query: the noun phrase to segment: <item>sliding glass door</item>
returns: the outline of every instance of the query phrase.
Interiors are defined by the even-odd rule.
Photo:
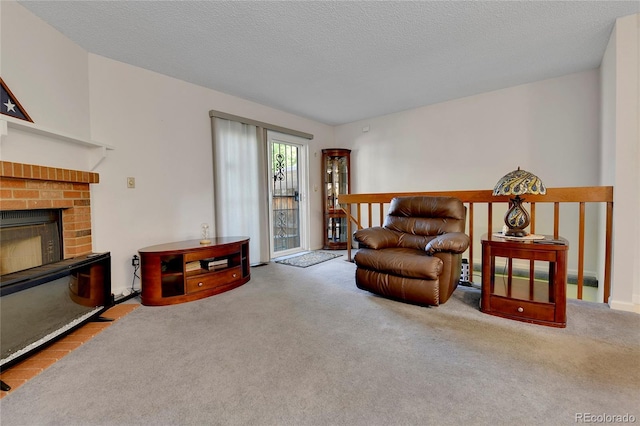
[[[300,138],[269,131],[267,135],[270,155],[269,189],[271,257],[278,257],[302,251],[307,245],[307,212],[306,185],[307,179],[306,166],[306,149]]]

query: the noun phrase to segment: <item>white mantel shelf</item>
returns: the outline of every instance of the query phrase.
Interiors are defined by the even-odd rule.
[[[78,138],[74,136],[50,129],[25,121],[6,116],[0,117],[0,136],[4,137],[9,134],[9,129],[14,129],[27,132],[61,141],[95,149],[97,155],[94,155],[92,171],[106,156],[106,151],[116,149],[113,146],[94,141]]]

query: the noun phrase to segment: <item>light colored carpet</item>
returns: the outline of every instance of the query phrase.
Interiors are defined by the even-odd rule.
[[[569,301],[567,329],[548,328],[494,317],[478,312],[479,290],[461,286],[447,303],[437,308],[418,307],[381,298],[355,288],[354,265],[340,258],[305,269],[276,264],[253,268],[251,282],[229,292],[198,301],[166,307],[140,307],[0,401],[2,425],[448,425],[574,425],[577,413],[640,415],[640,315],[609,310],[605,305]]]

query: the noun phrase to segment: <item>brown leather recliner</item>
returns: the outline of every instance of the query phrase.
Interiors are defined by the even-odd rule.
[[[359,243],[359,248],[354,257],[356,265],[356,284],[358,288],[386,297],[420,305],[438,305],[446,302],[456,288],[460,279],[462,254],[469,246],[469,237],[465,234],[466,208],[459,199],[451,197],[434,197],[414,196],[394,198],[391,202],[388,214],[382,227],[365,228],[355,232],[354,237]]]

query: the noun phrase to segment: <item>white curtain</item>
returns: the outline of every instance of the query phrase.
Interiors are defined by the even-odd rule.
[[[266,177],[266,146],[261,137],[262,128],[229,120],[213,117],[213,147],[215,218],[214,235],[219,237],[232,236],[250,236],[250,263],[253,265],[269,261],[269,231],[267,203],[268,199]]]

